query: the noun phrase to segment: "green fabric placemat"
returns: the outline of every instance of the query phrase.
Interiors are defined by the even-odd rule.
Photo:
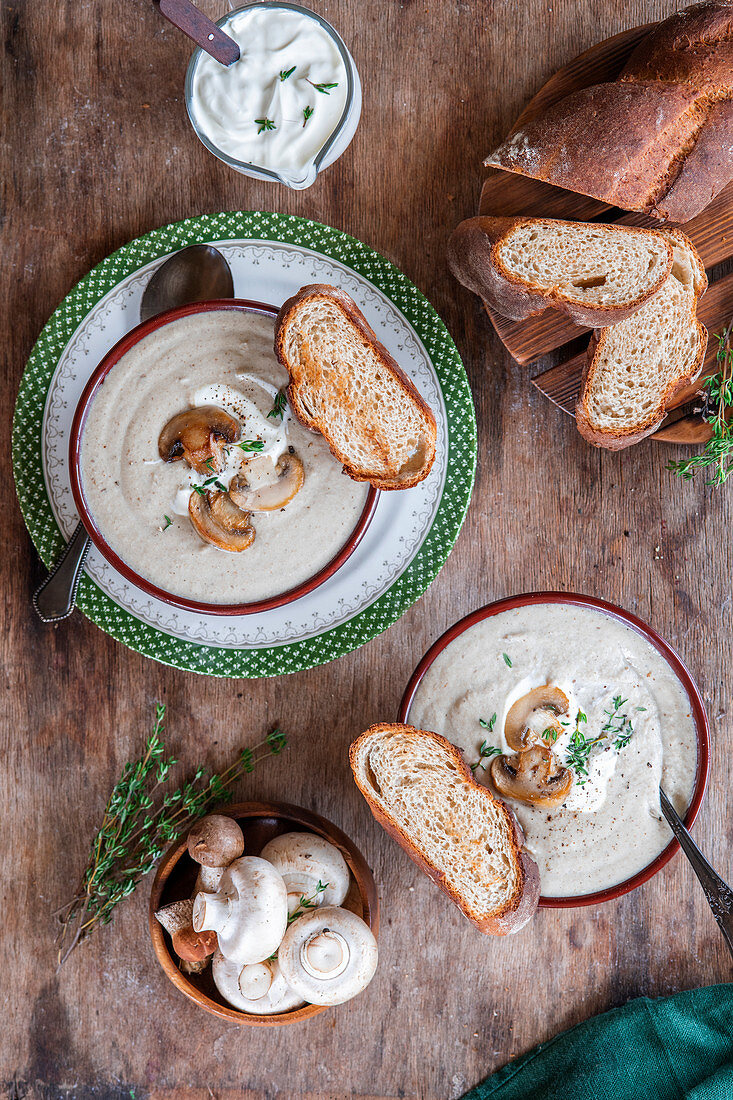
[[[465,1095],[464,1100],[656,1100],[733,1100],[733,983],[684,992],[656,1000],[640,998],[573,1027],[501,1069]]]

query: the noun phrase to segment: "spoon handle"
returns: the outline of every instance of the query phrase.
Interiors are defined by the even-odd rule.
[[[240,59],[239,45],[193,4],[188,0],[158,0],[160,12],[171,22],[222,65],[228,67]]]
[[[82,568],[91,544],[85,529],[80,522],[60,558],[46,579],[33,594],[33,604],[42,621],[49,623],[59,621],[68,617],[73,611]]]
[[[721,930],[731,955],[733,955],[733,891],[720,877],[701,853],[662,788],[660,786],[660,802],[662,811],[701,884],[713,914]]]

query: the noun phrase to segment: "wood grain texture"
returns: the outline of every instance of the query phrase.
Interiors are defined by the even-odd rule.
[[[551,73],[601,37],[668,15],[676,0],[496,0],[487,3],[312,0],[349,42],[364,81],[364,116],[351,150],[307,192],[294,193],[236,176],[206,153],[189,129],[181,92],[190,44],[144,0],[56,0],[54,4],[3,3],[2,364],[6,410],[0,425],[0,453],[9,506],[2,528],[2,680],[3,932],[1,1093],[43,1100],[235,1100],[395,1100],[446,1100],[561,1028],[640,994],[657,995],[730,978],[730,959],[693,875],[679,856],[646,887],[595,910],[544,911],[514,939],[488,940],[480,936],[375,824],[349,776],[347,745],[371,723],[394,718],[407,679],[428,645],[454,620],[489,600],[520,591],[552,587],[604,596],[648,619],[681,653],[698,679],[713,722],[712,781],[694,834],[708,856],[730,877],[733,828],[726,804],[730,787],[731,529],[731,493],[676,482],[663,468],[675,448],[638,447],[618,454],[600,453],[583,443],[571,420],[530,385],[531,370],[513,365],[476,299],[453,281],[445,266],[445,244],[453,225],[475,212],[483,175],[480,161]],[[313,218],[351,232],[389,257],[427,294],[447,323],[467,364],[479,420],[479,469],[474,499],[463,533],[444,571],[421,601],[381,638],[327,667],[273,681],[220,681],[164,668],[124,649],[78,615],[54,629],[39,624],[29,596],[42,574],[11,493],[10,408],[30,348],[50,313],[77,280],[109,251],[155,226],[187,215],[236,208],[272,209]],[[381,895],[380,968],[367,993],[303,1026],[260,1032],[236,1030],[190,1006],[157,967],[146,929],[147,887],[126,902],[113,922],[56,973],[50,916],[77,877],[111,783],[142,742],[157,698],[169,704],[169,746],[186,762],[227,763],[239,745],[278,720],[291,737],[290,751],[240,785],[237,798],[287,800],[321,812],[350,834],[371,863]],[[224,0],[201,2],[208,15],[221,15]]]

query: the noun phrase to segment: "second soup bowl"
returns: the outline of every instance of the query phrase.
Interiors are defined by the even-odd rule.
[[[554,704],[539,704],[546,747],[557,745],[557,762],[574,768],[574,803],[544,808],[509,800],[522,825],[530,852],[541,866],[541,907],[562,908],[591,905],[620,897],[645,882],[663,868],[679,848],[654,805],[653,785],[663,780],[690,828],[698,814],[708,778],[710,728],[700,694],[682,659],[649,625],[621,608],[593,597],[555,592],[536,592],[504,599],[481,608],[456,623],[431,646],[414,671],[400,704],[399,721],[435,731],[459,745],[472,768],[491,789],[490,768],[499,753],[513,753],[502,741],[514,703],[543,692]],[[641,821],[640,842],[633,849],[628,815],[648,807],[653,817],[653,834]],[[582,873],[594,886],[574,892],[571,883]],[[559,883],[564,874],[566,889],[546,890],[547,881]],[[567,713],[558,713],[565,696],[574,700]],[[666,720],[677,708],[679,724]],[[641,729],[643,741],[633,743],[634,732]],[[632,777],[639,790],[630,796]],[[671,752],[668,765],[662,745]],[[679,749],[669,740],[678,736]]]

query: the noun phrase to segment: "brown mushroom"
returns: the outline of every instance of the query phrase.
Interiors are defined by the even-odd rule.
[[[200,973],[208,966],[211,956],[217,947],[217,938],[214,932],[195,932],[192,925],[193,902],[191,898],[166,905],[155,913],[156,918],[170,935],[173,949],[180,961],[180,967],[187,974]]]
[[[233,443],[241,436],[241,426],[236,419],[217,406],[203,405],[177,414],[164,427],[159,438],[159,455],[166,462],[172,462],[182,458],[196,471],[203,474],[220,472],[225,464],[224,446]]]
[[[189,500],[189,516],[194,527],[202,539],[220,549],[232,552],[240,552],[248,548],[254,540],[256,532],[250,521],[250,513],[242,511],[232,502],[227,493],[219,491],[208,491],[201,493],[193,490]]]
[[[245,847],[244,837],[241,828],[233,818],[219,814],[210,814],[197,822],[189,832],[187,843],[189,855],[200,867],[194,893],[203,891],[216,892],[224,870],[236,859],[243,855]]]
[[[564,731],[558,719],[559,715],[568,713],[569,701],[564,692],[554,685],[547,684],[529,691],[512,705],[506,717],[504,735],[507,744],[516,751],[521,751],[534,744],[542,744],[542,740],[554,742]],[[552,735],[544,736],[548,730],[552,730]]]
[[[549,747],[545,745],[534,745],[524,751],[511,755],[500,755],[495,757],[490,768],[491,779],[500,794],[506,797],[542,808],[558,807],[567,797],[573,784],[573,775],[569,769],[560,765]]]
[[[274,467],[275,480],[265,480],[260,484],[254,484],[255,479],[250,480],[251,475],[263,469],[262,464],[266,463],[272,471],[272,464],[269,458],[263,457],[252,459],[243,464],[242,468],[229,485],[229,496],[239,508],[253,512],[267,512],[277,510],[286,506],[302,487],[304,480],[304,472],[302,462],[295,454],[284,453]]]
[[[208,931],[204,932],[195,932],[191,926],[175,932],[172,936],[172,946],[174,951],[183,962],[190,963],[202,963],[210,959],[217,947],[217,937],[215,932]]]

